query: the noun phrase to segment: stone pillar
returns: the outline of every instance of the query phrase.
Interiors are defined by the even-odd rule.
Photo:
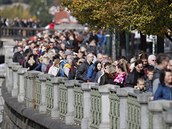
[[[17,97],[18,93],[18,83],[19,85],[18,79],[19,81],[18,77],[18,73],[17,73],[19,68],[23,67],[19,65],[13,65],[12,67],[13,73],[12,77],[13,76],[12,82],[13,80],[12,93],[11,91],[12,97]]]
[[[108,84],[108,85],[101,86],[99,87],[99,91],[101,95],[101,108],[102,112],[101,110],[102,115],[101,118],[101,122],[99,126],[99,129],[110,129],[110,116],[109,118],[110,110],[110,104],[109,95],[110,89],[112,89],[116,86],[112,85]]]
[[[83,95],[83,118],[81,122],[81,129],[90,129],[90,127],[89,127],[91,123],[91,113],[90,115],[91,107],[91,96],[90,94],[92,85],[93,86],[98,86],[98,84],[96,83],[82,83],[81,87],[82,85]]]
[[[70,125],[72,125],[74,122],[74,90],[73,92],[75,80],[68,80],[65,82],[65,86],[67,87],[67,97],[68,95],[67,99],[68,97],[67,102],[67,113],[65,117],[65,124]]]
[[[34,99],[35,93],[34,94],[35,90],[34,80],[37,76],[38,77],[39,74],[41,74],[41,72],[35,71],[28,71],[27,74],[27,78],[26,93],[26,102],[27,100],[26,106],[29,107],[34,107],[35,105],[34,106],[35,101],[35,97]]]
[[[11,63],[8,64],[9,73],[8,80],[5,80],[8,82],[8,86],[7,89],[10,94],[12,90],[13,80],[13,72],[12,68],[13,64]]]
[[[46,113],[46,105],[47,107],[46,100],[46,75],[44,74],[39,74],[39,78],[41,85],[41,97],[39,109],[39,112],[44,113]]]
[[[141,106],[141,116],[140,114],[141,118],[141,129],[148,129],[149,127],[149,114],[148,105],[149,97],[151,97],[151,93],[142,93],[144,94],[139,94],[137,98],[137,99]]]
[[[119,96],[120,100],[120,129],[128,129],[128,122],[127,124],[128,116],[128,105],[127,101],[128,93],[129,91],[133,91],[133,88],[131,88],[127,87],[129,88],[121,88],[117,89],[117,95]]]
[[[153,129],[163,129],[163,116],[162,118],[163,114],[162,116],[163,109],[163,105],[164,106],[167,104],[167,100],[159,100],[155,101],[149,102],[148,106],[150,111],[152,112],[153,118]]]
[[[25,68],[21,68],[18,70],[19,82],[19,91],[18,89],[19,93],[18,98],[18,102],[24,102],[25,92],[24,85],[25,87],[25,82],[24,75],[27,71],[27,69]]]
[[[10,62],[7,62],[6,65],[6,86],[7,90],[9,86],[9,82],[10,70],[9,66]]]
[[[62,78],[60,77],[55,77],[51,79],[51,81],[54,87],[53,94],[54,98],[53,105],[53,109],[51,111],[51,116],[54,120],[55,119],[59,118],[60,114],[59,116],[59,102],[58,104],[59,100],[59,85],[62,80]]]
[[[168,125],[169,125],[170,129],[172,129],[172,103],[170,100],[169,103],[169,107],[164,110],[163,115],[164,122]]]

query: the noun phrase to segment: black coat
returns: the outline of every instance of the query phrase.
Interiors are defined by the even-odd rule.
[[[107,73],[103,73],[105,74],[101,76],[100,81],[100,85],[110,84],[114,84],[114,83],[113,79],[111,75]]]
[[[22,53],[23,52],[16,52],[15,54],[14,52],[13,58],[13,62],[17,62],[21,64],[22,61],[24,57]]]
[[[136,71],[135,67],[134,70],[128,74],[127,78],[126,79],[126,86],[129,87],[133,87],[134,89],[134,87],[137,83],[137,79],[143,77],[144,75],[144,71],[141,71],[140,73]]]
[[[78,68],[77,70],[76,77],[77,80],[81,80],[85,82],[87,81],[87,76],[86,78],[88,70],[88,69],[92,63],[90,64],[86,61],[84,61]]]

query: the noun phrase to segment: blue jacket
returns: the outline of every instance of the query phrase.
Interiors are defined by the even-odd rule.
[[[93,72],[93,70],[95,63],[91,65],[90,65],[87,72],[86,79],[89,80],[91,79]]]
[[[158,88],[155,93],[154,96],[154,100],[164,99],[167,100],[172,100],[172,87],[169,87],[165,85],[161,85],[161,83],[158,87]]]

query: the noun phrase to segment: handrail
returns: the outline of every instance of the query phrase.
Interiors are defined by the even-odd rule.
[[[18,38],[20,39],[24,38],[28,38],[32,36],[34,36],[39,32],[47,31],[47,29],[50,33],[54,33],[55,30],[53,30],[42,28],[35,28],[19,27],[0,27],[0,38],[13,38],[17,39]]]
[[[153,101],[149,102],[150,93],[137,94],[133,92],[133,88],[119,88],[119,86],[111,85],[107,85],[99,86],[95,83],[81,83],[81,89],[75,89],[80,85],[74,80],[66,80],[64,84],[64,78],[53,77],[47,79],[47,75],[42,73],[40,74],[33,71],[29,71],[21,72],[21,69],[26,70],[23,68],[19,67],[19,64],[9,63],[7,69],[9,69],[7,75],[13,75],[10,78],[7,76],[7,80],[19,80],[24,77],[24,73],[25,75],[30,77],[27,80],[26,89],[26,93],[31,93],[26,96],[27,97],[26,104],[26,109],[30,108],[34,109],[34,105],[33,105],[31,100],[35,99],[34,91],[35,83],[35,78],[39,75],[40,84],[39,91],[41,91],[40,97],[38,97],[40,103],[37,103],[37,109],[40,114],[44,113],[49,116],[53,117],[57,119],[63,118],[66,125],[73,125],[75,124],[82,129],[88,128],[101,129],[120,129],[124,128],[133,129],[146,129],[152,127],[152,129],[162,129],[163,126],[167,127],[167,129],[172,125],[171,116],[170,118],[163,115],[164,113],[168,114],[172,114],[172,112],[167,110],[164,111],[164,106],[170,108],[172,105],[172,101]],[[25,96],[25,92],[16,93],[17,89],[15,88],[20,88],[24,89],[24,82],[26,81],[12,83],[7,81],[6,86],[9,94],[11,94],[13,98],[18,97]],[[18,68],[20,71],[20,76],[16,74]],[[152,113],[152,117],[150,117],[150,112]],[[77,95],[81,97],[73,97]],[[80,91],[77,94],[76,91]],[[82,110],[78,110],[79,107]],[[80,101],[82,103],[80,106]],[[49,94],[53,94],[52,96]]]

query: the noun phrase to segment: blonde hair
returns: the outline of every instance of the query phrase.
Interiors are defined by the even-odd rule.
[[[137,84],[139,82],[145,82],[144,78],[138,78],[137,80]]]
[[[120,64],[123,68],[125,73],[128,74],[129,69],[128,66],[128,61],[124,59],[120,59],[118,63],[119,66]]]
[[[54,66],[58,67],[60,62],[60,59],[56,59],[53,64]]]

